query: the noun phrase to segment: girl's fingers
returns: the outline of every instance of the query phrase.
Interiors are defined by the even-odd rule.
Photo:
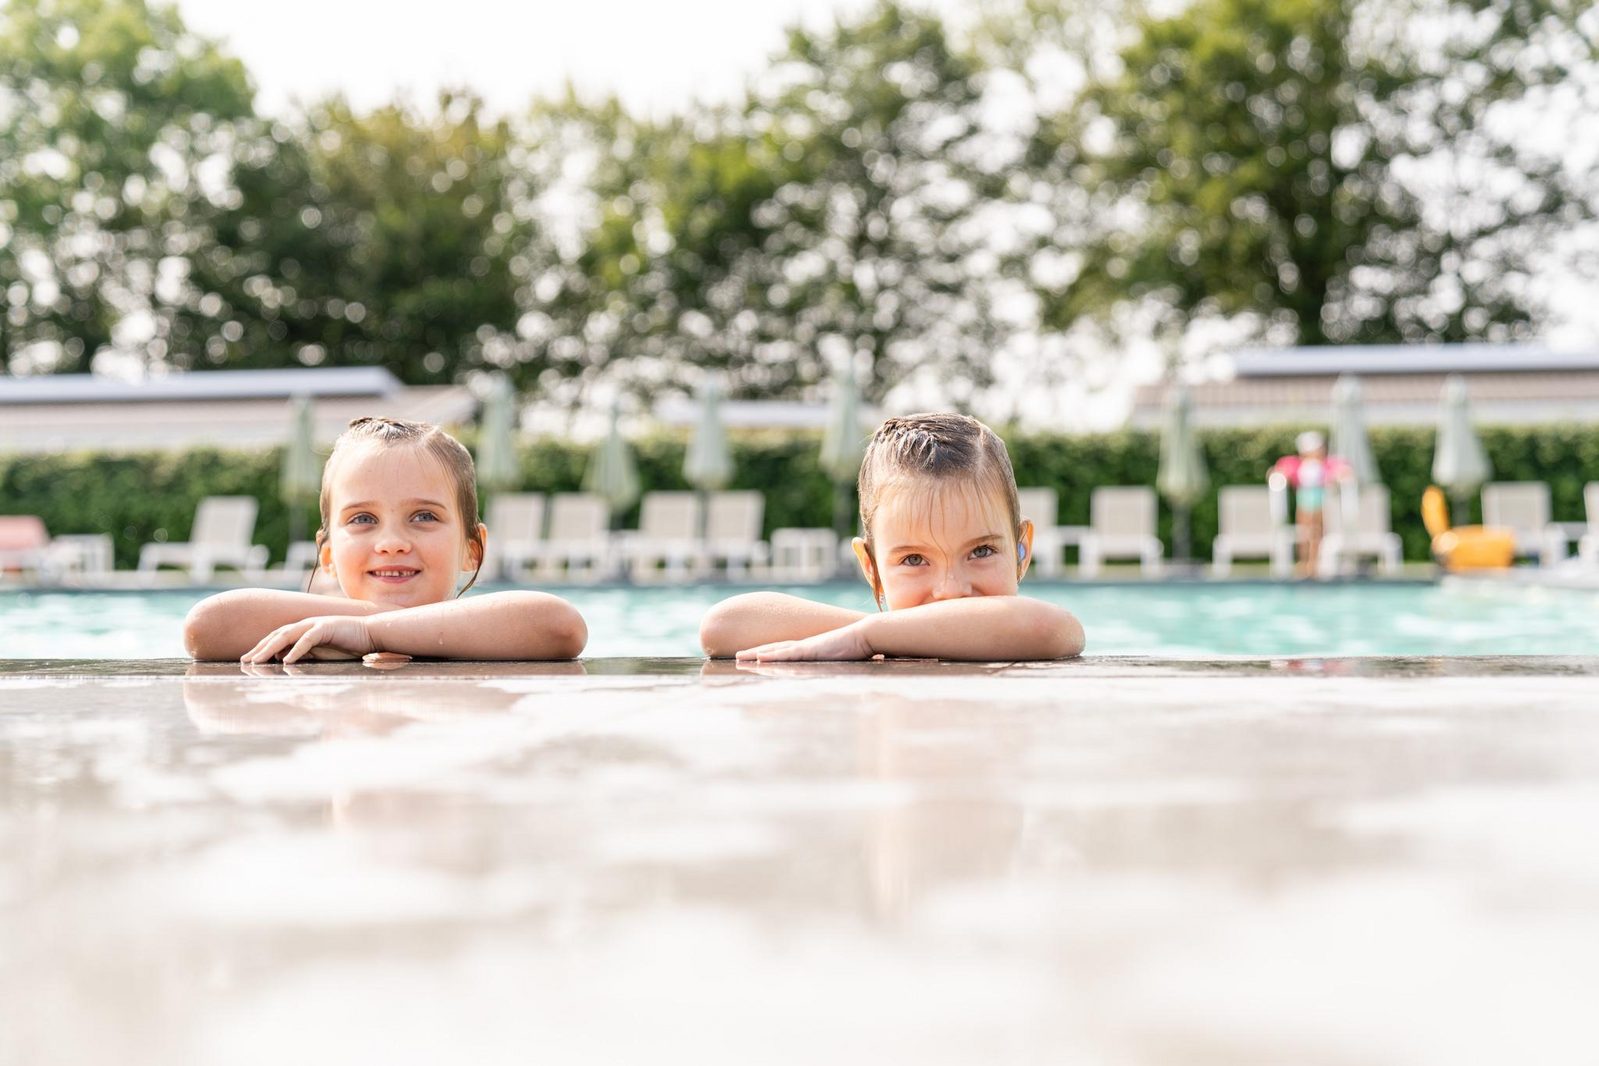
[[[320,627],[313,625],[304,632],[283,657],[283,662],[286,664],[298,661],[305,656],[320,643]]]

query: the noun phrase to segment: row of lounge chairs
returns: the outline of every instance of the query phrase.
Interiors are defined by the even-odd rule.
[[[803,581],[829,578],[850,565],[849,551],[828,528],[783,528],[763,541],[764,496],[749,490],[709,493],[665,491],[645,493],[637,530],[612,531],[606,501],[588,493],[501,493],[491,499],[487,519],[491,533],[484,577],[596,580],[625,575],[635,581],[676,581],[718,576]],[[1062,575],[1068,549],[1076,547],[1081,576],[1094,578],[1108,561],[1136,561],[1144,574],[1159,574],[1166,552],[1156,532],[1158,507],[1155,491],[1142,485],[1093,489],[1087,526],[1058,525],[1059,499],[1054,488],[1020,489],[1021,513],[1035,522],[1034,562],[1041,577]],[[195,583],[208,581],[221,566],[262,577],[269,550],[252,542],[258,502],[249,496],[216,496],[200,502],[188,542],[154,542],[141,547],[138,570],[148,577],[164,566],[181,567]],[[1564,559],[1573,540],[1583,561],[1599,567],[1599,486],[1599,480],[1585,486],[1586,523],[1552,522],[1548,485],[1538,482],[1493,483],[1482,489],[1484,525],[1513,531],[1519,555],[1549,565]],[[1287,576],[1292,568],[1297,532],[1287,521],[1285,501],[1264,485],[1230,485],[1219,489],[1219,532],[1212,544],[1213,572],[1224,576],[1240,560],[1265,560],[1273,576]],[[1322,576],[1335,576],[1371,559],[1386,573],[1401,566],[1401,541],[1391,530],[1389,492],[1383,485],[1365,485],[1357,493],[1328,492],[1320,564]],[[97,534],[50,537],[36,516],[0,516],[0,570],[30,571],[46,579],[108,574],[113,550],[109,536]],[[316,562],[313,543],[293,543],[278,576],[286,581],[302,578]]]

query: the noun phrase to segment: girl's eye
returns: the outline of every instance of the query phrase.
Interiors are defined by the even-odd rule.
[[[438,521],[437,515],[431,511],[424,510],[418,512],[413,516],[413,520],[434,521]]]
[[[916,553],[912,553],[905,556],[901,559],[901,565],[916,566],[922,566],[925,562],[924,557]]]
[[[371,514],[362,512],[351,516],[348,520],[349,524],[369,524],[375,522],[375,518]]]
[[[986,558],[998,554],[997,549],[991,545],[981,545],[973,550],[973,556],[977,558]]]

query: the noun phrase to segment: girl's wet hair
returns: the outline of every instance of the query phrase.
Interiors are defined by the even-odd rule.
[[[986,495],[995,494],[1005,503],[1015,535],[1020,536],[1021,520],[1015,477],[1006,446],[992,430],[975,418],[953,413],[925,413],[887,419],[877,430],[865,451],[858,482],[862,534],[869,548],[872,543],[872,519],[887,488],[908,481],[926,479],[944,481],[967,480]]]
[[[423,449],[441,464],[455,486],[457,506],[468,543],[477,545],[479,566],[457,595],[472,587],[477,579],[486,546],[480,525],[474,463],[470,454],[462,444],[436,425],[382,416],[369,416],[352,420],[336,441],[324,467],[319,498],[321,525],[316,534],[316,544],[319,557],[330,526],[331,487],[335,467],[342,453],[360,446],[386,447],[409,446]]]

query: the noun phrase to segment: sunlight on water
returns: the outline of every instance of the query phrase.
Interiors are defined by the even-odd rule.
[[[1143,654],[1165,656],[1591,654],[1599,644],[1599,591],[1535,588],[1404,585],[1214,585],[1086,586],[1037,584],[1028,593],[1070,608],[1083,620],[1091,654]],[[182,656],[181,620],[198,595],[180,590],[140,593],[0,592],[0,620],[6,636],[0,658],[165,658]],[[561,591],[585,615],[591,632],[588,656],[698,656],[697,625],[706,608],[736,591],[722,585],[680,588],[572,588]],[[869,611],[872,603],[861,585],[837,584],[784,590],[819,600]]]

